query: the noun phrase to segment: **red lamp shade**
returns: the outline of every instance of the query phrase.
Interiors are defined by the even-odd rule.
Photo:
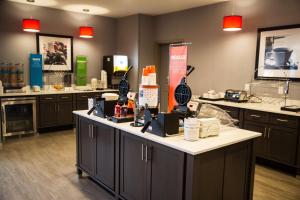
[[[23,31],[30,32],[40,32],[40,21],[35,19],[23,19]]]
[[[242,16],[236,15],[233,15],[229,16],[224,16],[223,21],[223,31],[238,31],[242,30]]]
[[[93,38],[93,27],[85,26],[81,26],[80,29],[80,35],[78,35],[82,38]]]

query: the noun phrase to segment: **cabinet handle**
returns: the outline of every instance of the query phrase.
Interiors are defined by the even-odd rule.
[[[68,99],[70,97],[64,96],[60,98],[64,99]]]
[[[54,98],[47,97],[44,99],[48,100],[52,100]]]
[[[275,120],[282,122],[288,122],[288,120],[278,118]]]
[[[88,124],[88,130],[89,128],[88,133],[90,138],[91,138],[90,131],[91,133],[90,128],[90,124]]]
[[[148,146],[146,144],[146,148],[145,151],[146,149],[145,154],[146,154],[145,157],[145,161],[147,164],[148,160]]]
[[[87,96],[81,96],[81,98],[87,98]]]
[[[228,110],[224,110],[226,111],[225,112],[230,113],[232,112]]]
[[[93,140],[94,136],[94,129],[93,131],[94,127],[95,126],[91,125],[91,137]]]
[[[59,112],[60,108],[58,103],[57,106],[57,112]]]
[[[260,118],[261,116],[253,114],[249,116],[252,116],[250,117]]]
[[[144,145],[142,143],[142,162],[144,159]]]
[[[55,106],[54,111],[57,112],[57,104],[55,104]]]
[[[263,137],[265,138],[266,136],[267,130],[266,126],[264,129],[264,133]]]
[[[270,134],[271,128],[269,128],[268,131],[268,140],[270,138]]]

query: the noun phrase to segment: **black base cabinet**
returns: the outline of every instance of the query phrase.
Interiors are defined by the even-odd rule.
[[[84,171],[108,189],[113,191],[115,186],[115,129],[111,127],[88,120],[84,118],[77,118],[76,130],[77,134],[77,161],[78,173],[80,174]]]
[[[255,148],[257,159],[260,163],[266,164],[266,165],[284,170],[294,175],[300,176],[300,117],[254,110],[238,108],[234,107],[215,105],[225,110],[232,117],[239,120],[239,128],[259,132],[263,135],[255,141]]]
[[[120,156],[121,160],[120,165],[120,195],[126,199],[137,200],[143,199],[152,200],[164,200],[166,199],[179,200],[183,198],[184,168],[184,153],[164,146],[153,142],[151,142],[128,133],[121,131],[121,152]]]
[[[247,141],[204,153],[194,156],[165,146],[129,133],[99,123],[82,117],[76,116],[77,162],[77,169],[80,176],[83,170],[94,180],[115,195],[116,199],[131,200],[221,200],[248,200],[252,199],[255,157],[253,150],[253,140]]]

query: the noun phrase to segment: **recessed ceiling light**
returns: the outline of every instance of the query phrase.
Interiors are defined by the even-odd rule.
[[[89,9],[83,9],[84,12],[89,12],[91,10]]]
[[[27,0],[27,2],[32,3],[36,2],[34,1],[36,0]]]

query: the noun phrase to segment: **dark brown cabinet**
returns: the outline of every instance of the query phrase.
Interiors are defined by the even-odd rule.
[[[184,153],[138,137],[128,133],[121,131],[120,179],[120,193],[125,199],[132,200],[146,199],[149,200],[162,200],[166,199],[179,200],[183,198],[184,168]]]
[[[56,107],[56,103],[54,102],[43,103],[45,102],[39,104],[39,128],[50,127],[55,126],[57,121]]]
[[[77,125],[78,133],[78,156],[77,160],[79,167],[90,175],[96,178],[96,180],[103,184],[112,190],[114,190],[115,184],[114,185],[115,173],[115,132],[114,134],[115,129],[111,127],[88,120],[84,118],[78,118],[78,127]]]
[[[180,200],[183,198],[184,176],[184,153],[164,146],[153,142],[148,142],[147,147],[147,157],[148,161],[147,169],[148,187],[150,192],[147,199],[156,200],[166,200],[164,199]]]
[[[114,181],[115,175],[114,177],[115,159],[115,132],[114,134],[115,129],[111,127],[99,123],[95,123],[94,126],[95,135],[94,135],[96,142],[95,161],[96,159],[95,173],[95,177],[107,186],[112,189],[114,189]]]
[[[95,140],[92,135],[93,124],[88,120],[81,118],[80,120],[79,118],[78,133],[78,139],[79,145],[78,143],[79,148],[78,152],[79,152],[78,163],[83,170],[90,174],[94,174],[95,170],[95,144],[96,144]]]
[[[255,143],[254,147],[255,145],[256,154],[260,156],[266,157],[268,153],[268,143],[267,145],[268,140],[266,138],[267,131],[267,127],[266,125],[262,123],[246,121],[244,124],[244,129],[248,130],[263,133],[261,134],[263,135],[256,139]]]
[[[292,165],[295,165],[295,161],[297,148],[297,130],[278,126],[270,126],[268,131],[269,149],[269,156],[273,159],[280,162]]]
[[[58,125],[69,125],[73,123],[72,110],[73,112],[73,106],[72,102],[58,102],[57,105],[57,115]]]
[[[121,131],[120,164],[120,195],[129,200],[137,200],[146,199],[146,168],[147,166],[145,162],[145,155],[144,153],[146,150],[145,140],[139,137],[134,136],[128,133]]]
[[[298,126],[298,119],[294,117],[287,116],[269,113],[251,110],[246,110],[244,115],[245,115],[244,129],[263,133],[262,136],[256,140],[255,144],[257,156],[291,166],[295,166],[296,164],[297,144],[298,130],[294,128]]]
[[[72,95],[68,94],[64,95],[44,95],[39,98],[39,111],[38,116],[39,120],[38,127],[41,128],[47,128],[51,127],[60,126],[70,125],[73,123],[73,119],[72,114],[73,108]]]

